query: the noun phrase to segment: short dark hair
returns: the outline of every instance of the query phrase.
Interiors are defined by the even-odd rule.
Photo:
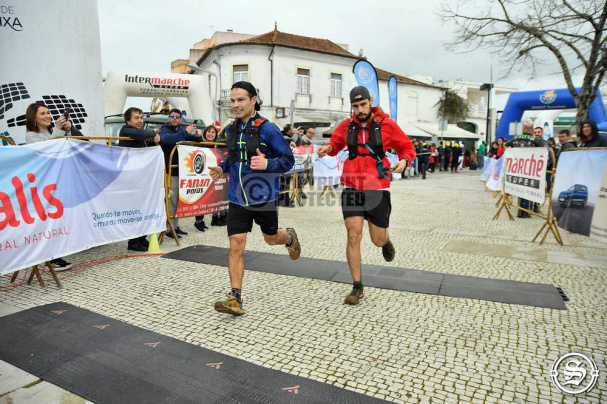
[[[539,126],[538,126],[534,128],[534,130],[537,129],[539,129],[543,131],[543,128]]]
[[[39,108],[43,107],[49,109],[44,103],[38,102],[30,104],[26,110],[25,116],[26,120],[26,127],[27,131],[39,133],[39,129],[36,122],[36,118],[37,112]],[[52,133],[52,126],[48,128],[50,133]]]
[[[284,124],[283,130],[285,133],[292,129],[292,125],[290,124],[286,124],[285,126]]]
[[[129,119],[130,120],[133,113],[136,112],[143,114],[143,111],[139,108],[135,107],[131,107],[127,109],[124,114],[125,123],[129,124],[128,123]]]
[[[174,112],[179,114],[180,116],[182,115],[182,111],[180,109],[176,108],[172,108],[169,112],[169,115]]]
[[[564,134],[569,137],[570,135],[571,137],[570,131],[568,129],[564,129],[560,131],[559,134],[560,136],[560,134]]]

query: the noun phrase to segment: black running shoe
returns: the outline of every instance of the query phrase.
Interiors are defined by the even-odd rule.
[[[382,253],[384,258],[387,262],[391,262],[395,257],[395,249],[393,245],[390,240],[382,247]]]
[[[67,270],[71,268],[72,268],[72,264],[68,262],[61,258],[56,258],[58,259],[51,260],[50,262],[52,265],[55,272],[59,272]]]

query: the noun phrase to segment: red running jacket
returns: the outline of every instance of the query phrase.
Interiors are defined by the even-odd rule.
[[[344,164],[341,182],[344,186],[360,190],[376,190],[389,188],[392,175],[390,171],[385,172],[389,179],[379,177],[377,170],[377,160],[374,156],[358,154],[355,159],[347,159]],[[381,126],[382,142],[384,153],[389,147],[395,150],[400,160],[405,158],[411,163],[416,156],[413,144],[409,138],[389,116],[377,108],[373,106],[371,118],[367,122],[367,127],[370,126],[371,120],[379,116],[384,118]],[[334,156],[347,146],[347,135],[350,119],[344,119],[335,130],[328,145],[333,147],[329,155]],[[365,143],[368,138],[368,128],[359,130],[358,137],[358,144]],[[367,155],[370,151],[359,145],[358,152]],[[388,159],[384,157],[383,162],[384,167],[391,167]],[[352,119],[362,128],[361,123],[356,116],[352,114]]]

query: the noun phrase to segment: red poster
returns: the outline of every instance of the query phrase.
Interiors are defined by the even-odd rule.
[[[208,168],[218,166],[226,154],[226,149],[222,148],[219,149],[180,145],[178,149],[179,161],[179,200],[174,218],[180,218],[211,214],[228,209],[228,176],[213,184]]]

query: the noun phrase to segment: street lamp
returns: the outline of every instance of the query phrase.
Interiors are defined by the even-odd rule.
[[[205,69],[200,68],[199,66],[193,63],[191,63],[187,65],[189,68],[193,70],[202,72],[215,77],[216,83],[215,103],[217,103],[218,96],[219,92],[218,88],[219,82],[219,76],[215,73]],[[219,107],[218,105],[218,110],[213,109],[213,116],[214,114],[217,121],[220,117]],[[211,95],[210,92],[210,87],[209,90],[209,95]]]
[[[491,134],[489,131],[491,118],[491,91],[494,87],[494,83],[484,83],[480,88],[481,92],[487,90],[488,94],[487,112],[486,129],[486,144],[488,145],[490,144],[490,140]]]

